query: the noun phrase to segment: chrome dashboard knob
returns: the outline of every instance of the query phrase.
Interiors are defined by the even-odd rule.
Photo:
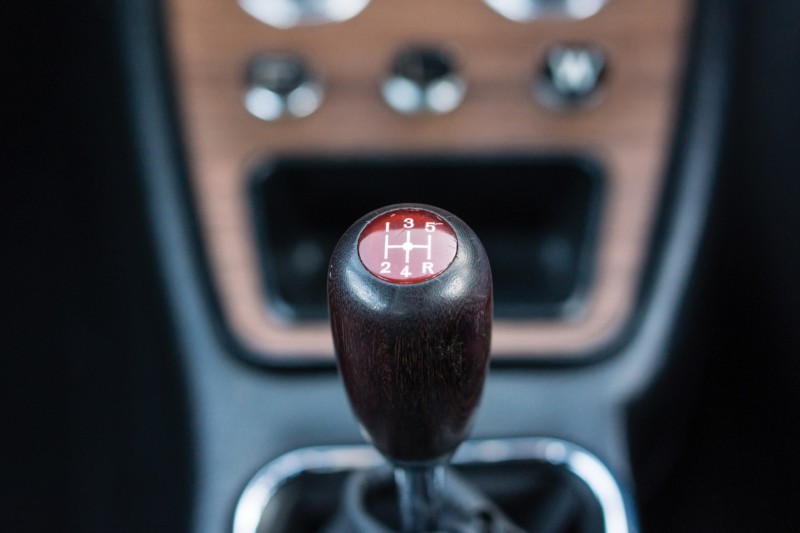
[[[303,118],[313,113],[321,105],[323,93],[322,86],[302,59],[292,54],[280,53],[258,55],[252,60],[247,73],[248,83],[244,98],[245,108],[255,117],[268,122],[289,118]]]
[[[405,115],[417,115],[430,114],[439,115],[448,113],[456,109],[464,99],[466,91],[466,83],[458,73],[453,58],[443,50],[435,47],[413,47],[400,51],[395,57],[388,77],[383,83],[381,89],[385,101],[393,110]]]
[[[277,28],[284,29],[305,26],[313,26],[331,23],[340,23],[355,17],[369,4],[370,0],[238,0],[239,5],[250,15],[264,23]]]

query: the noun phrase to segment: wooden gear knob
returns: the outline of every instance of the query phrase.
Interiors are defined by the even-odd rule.
[[[474,411],[479,403],[488,366],[492,316],[492,284],[489,263],[482,245],[469,227],[451,213],[427,205],[405,204],[391,206],[369,213],[348,229],[334,249],[329,269],[328,290],[329,310],[338,365],[353,409],[367,437],[379,451],[396,464],[419,464],[446,460],[466,437]]]

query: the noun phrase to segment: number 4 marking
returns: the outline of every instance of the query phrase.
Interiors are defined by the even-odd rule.
[[[406,265],[399,274],[407,278],[412,276],[412,274],[410,270],[408,265]]]

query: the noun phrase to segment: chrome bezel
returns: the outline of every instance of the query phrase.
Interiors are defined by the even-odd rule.
[[[595,456],[583,448],[564,440],[544,437],[532,437],[467,441],[463,443],[453,458],[452,465],[485,465],[516,461],[538,461],[564,467],[584,482],[596,499],[602,512],[604,531],[608,533],[637,533],[638,527],[632,499],[609,469]],[[303,474],[330,474],[385,464],[385,459],[368,445],[346,445],[302,448],[282,455],[261,468],[246,485],[236,505],[233,520],[233,533],[256,533],[267,508],[274,497],[286,483]]]
[[[242,9],[258,20],[270,26],[281,29],[287,29],[305,26],[314,26],[332,23],[340,23],[355,17],[365,9],[371,0],[237,0]]]

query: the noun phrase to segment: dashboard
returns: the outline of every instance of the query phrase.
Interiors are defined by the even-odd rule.
[[[9,217],[5,329],[9,509],[3,528],[15,531],[312,531],[332,517],[348,472],[380,464],[383,459],[366,445],[336,366],[325,287],[331,253],[347,227],[374,208],[408,202],[436,205],[461,217],[483,242],[494,277],[494,318],[490,370],[468,439],[453,458],[459,473],[486,490],[515,520],[529,512],[502,487],[523,487],[549,513],[541,487],[563,479],[540,468],[566,468],[581,479],[579,494],[603,494],[568,531],[590,531],[600,515],[606,531],[793,531],[798,513],[795,479],[800,469],[791,437],[798,429],[799,271],[798,168],[800,63],[790,51],[800,46],[800,12],[796,2],[693,0],[524,1],[482,0],[391,1],[121,0],[50,7],[22,6],[6,34],[13,95],[6,113],[14,142],[1,156],[5,170],[3,210]],[[273,481],[301,465],[296,481]],[[598,478],[620,489],[603,493]],[[277,496],[264,500],[264,487],[273,487]]]
[[[633,313],[666,172],[691,20],[690,2],[611,3],[584,20],[541,15],[530,20],[512,21],[482,2],[372,3],[350,21],[290,28],[269,26],[232,2],[172,2],[167,13],[180,110],[199,222],[223,316],[235,336],[257,360],[318,360],[332,357],[327,322],[302,319],[302,315],[326,319],[323,285],[300,295],[294,286],[310,287],[322,279],[337,234],[373,206],[412,200],[441,205],[480,226],[494,265],[499,313],[493,343],[497,359],[575,359],[599,352],[619,336]],[[443,61],[464,92],[463,100],[446,112],[396,111],[385,93],[391,75],[393,61],[422,62],[426,53]],[[253,117],[260,82],[253,69],[284,68],[294,60],[317,88],[318,110],[292,120]],[[548,60],[562,70],[586,68],[596,82],[581,95],[548,96]],[[488,214],[473,199],[497,195],[487,206],[501,206],[500,212]],[[277,219],[278,205],[252,205],[270,199],[280,195],[284,219]],[[293,257],[302,265],[282,267],[270,256]],[[283,236],[300,225],[304,234],[282,245]],[[516,247],[531,249],[527,256],[514,253]],[[254,223],[254,207],[266,212]],[[264,199],[247,198],[251,187]]]

